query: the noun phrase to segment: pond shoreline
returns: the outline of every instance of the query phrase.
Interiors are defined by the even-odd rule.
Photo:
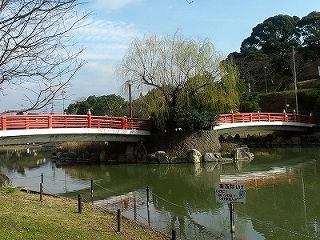
[[[28,239],[31,235],[33,239],[72,239],[76,236],[82,236],[81,239],[108,239],[123,236],[119,239],[133,238],[138,239],[140,236],[143,239],[159,239],[163,240],[170,239],[167,235],[156,230],[148,227],[128,218],[122,217],[120,233],[116,231],[116,218],[115,214],[92,206],[88,204],[84,204],[82,213],[78,215],[72,214],[75,212],[73,200],[62,197],[58,197],[45,196],[44,200],[40,203],[37,194],[31,193],[7,192],[6,189],[1,189],[1,194],[0,201],[7,206],[7,212],[6,216],[0,214],[0,218],[5,222],[6,218],[14,219],[15,230],[11,230],[11,224],[5,224],[2,228],[3,232],[10,232],[12,239],[21,238]],[[53,230],[62,223],[66,217],[72,221],[68,224],[68,232],[61,231],[57,232]],[[54,215],[55,221],[54,225],[50,218],[45,217],[44,213],[55,211]],[[11,211],[11,207],[12,203],[19,204],[19,208],[15,211]],[[35,217],[31,213],[39,207],[39,216]],[[104,227],[113,229],[115,231],[102,231]],[[35,219],[33,224],[27,224],[28,219]],[[82,224],[85,222],[91,222],[95,221],[94,225]],[[22,228],[19,231],[19,226],[23,226],[28,225],[28,229]],[[96,231],[93,229],[95,225],[102,230]],[[31,209],[29,210],[19,211],[19,209]],[[79,231],[79,226],[84,230]],[[12,217],[14,213],[17,217]],[[39,234],[43,230],[44,234]],[[18,217],[21,215],[25,217]],[[86,221],[83,221],[85,217]],[[36,203],[38,200],[39,204]],[[48,227],[50,225],[54,226]]]

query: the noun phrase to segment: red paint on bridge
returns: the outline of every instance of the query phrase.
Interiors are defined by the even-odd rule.
[[[62,115],[54,114],[48,115],[4,115],[0,116],[0,130],[21,129],[35,129],[68,128],[103,128],[124,129],[151,130],[151,120],[147,119],[123,117],[103,116],[94,116],[90,114],[86,115]],[[295,122],[312,124],[316,123],[314,115],[304,115],[289,113],[261,113],[239,113],[221,114],[217,121],[218,125],[234,123],[257,122],[273,122],[277,121],[286,122]]]
[[[234,123],[260,122],[274,122],[278,121],[283,122],[293,122],[304,123],[313,124],[317,123],[315,118],[312,114],[308,115],[304,115],[291,113],[262,113],[258,112],[256,113],[239,113],[221,114],[218,119],[217,122],[218,125]]]
[[[66,128],[102,128],[125,129],[150,130],[151,126],[151,119],[132,118],[124,117],[102,116],[94,116],[90,114],[86,115],[65,115],[52,114],[50,115],[4,115],[0,116],[0,130],[21,129],[31,129]]]

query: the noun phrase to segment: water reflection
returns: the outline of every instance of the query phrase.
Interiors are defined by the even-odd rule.
[[[255,152],[255,160],[249,163],[228,164],[224,165],[215,163],[192,165],[187,164],[175,165],[94,165],[66,166],[58,169],[52,162],[38,162],[39,158],[31,158],[12,159],[1,155],[2,170],[7,171],[12,178],[17,178],[14,183],[18,185],[23,184],[38,185],[41,172],[46,176],[45,185],[50,191],[70,197],[76,196],[80,192],[89,200],[89,178],[94,177],[94,199],[96,204],[105,206],[114,210],[121,208],[126,216],[152,226],[168,233],[173,229],[177,229],[180,239],[230,239],[229,226],[229,214],[227,206],[215,202],[214,185],[222,179],[227,180],[238,180],[248,183],[247,204],[235,206],[236,234],[236,239],[319,239],[320,202],[316,199],[320,198],[319,177],[319,151],[314,149],[285,149],[260,150]],[[149,218],[146,206],[146,186],[150,186],[150,199]],[[24,178],[22,182],[17,181],[19,177]],[[32,181],[32,176],[37,179]],[[35,168],[29,166],[40,166]]]

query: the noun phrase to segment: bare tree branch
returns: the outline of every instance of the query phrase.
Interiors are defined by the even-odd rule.
[[[4,113],[25,112],[39,110],[49,104],[66,88],[70,86],[70,82],[75,74],[84,63],[77,61],[77,59],[82,50],[77,50],[72,53],[74,43],[69,35],[74,30],[81,27],[81,22],[87,15],[79,16],[77,12],[77,8],[80,3],[79,0],[21,0],[17,1],[13,0],[2,0],[0,7],[0,89],[5,92],[4,84],[11,84],[18,88],[25,90],[25,99],[28,104],[20,109],[14,109],[5,111]]]

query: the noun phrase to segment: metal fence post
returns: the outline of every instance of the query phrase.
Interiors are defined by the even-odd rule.
[[[93,178],[91,178],[90,185],[91,201],[92,205],[93,205]]]
[[[40,201],[44,200],[43,199],[43,183],[40,183]]]
[[[121,224],[121,212],[119,208],[117,211],[117,232],[120,232],[121,230],[121,226],[120,228]]]
[[[176,240],[176,232],[173,228],[172,233],[172,240]]]
[[[78,213],[81,213],[82,211],[82,204],[81,201],[82,203],[81,198],[81,194],[78,194]]]
[[[230,231],[232,234],[235,233],[234,217],[234,204],[232,203],[229,204],[230,216]]]

